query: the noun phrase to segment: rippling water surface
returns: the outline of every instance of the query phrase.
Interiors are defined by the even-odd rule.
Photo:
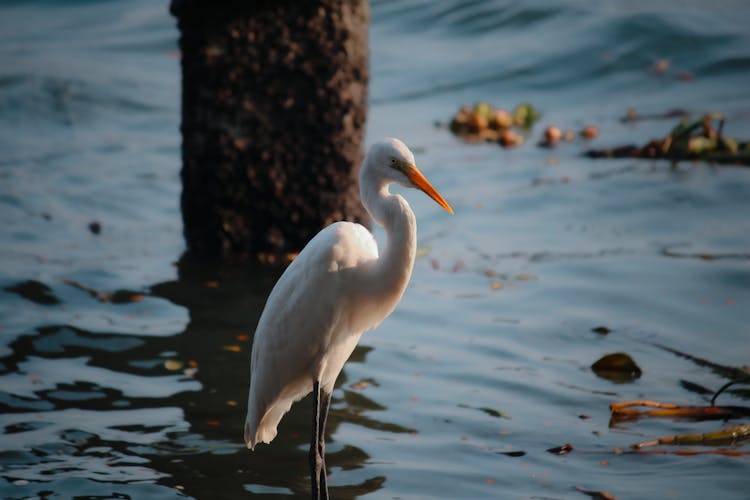
[[[589,122],[602,130],[595,147],[642,142],[667,133],[675,119],[621,123],[627,107],[654,114],[681,107],[697,117],[714,110],[726,115],[725,133],[746,140],[750,135],[750,9],[746,2],[541,2],[373,1],[368,143],[387,135],[403,138],[417,153],[417,161],[457,211],[452,217],[417,192],[406,194],[418,216],[420,254],[410,286],[399,308],[377,331],[366,335],[339,379],[329,422],[329,481],[333,498],[588,498],[574,488],[612,493],[616,498],[748,498],[749,457],[616,454],[613,450],[671,434],[713,432],[726,423],[656,419],[611,424],[608,405],[616,400],[643,399],[699,405],[750,361],[750,218],[750,170],[741,167],[653,161],[584,159],[582,140],[551,150],[534,146],[548,123],[576,129]],[[166,2],[5,2],[0,5],[0,455],[0,496],[8,498],[223,498],[305,496],[308,487],[306,451],[310,409],[306,399],[284,418],[277,440],[251,454],[241,444],[252,331],[278,272],[253,266],[209,265],[184,258],[179,207],[179,59],[176,28]],[[483,99],[507,108],[528,100],[544,112],[525,145],[517,150],[461,142],[441,126],[459,106]],[[602,354],[628,352],[644,372],[638,380],[620,384],[596,376],[589,368]],[[722,405],[748,405],[748,392],[738,385],[720,397]],[[560,457],[544,450],[571,442],[573,452]],[[660,60],[670,62],[663,75],[652,70]]]

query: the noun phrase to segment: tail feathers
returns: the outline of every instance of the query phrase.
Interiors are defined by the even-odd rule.
[[[256,443],[258,442],[254,440],[253,434],[250,425],[246,420],[244,428],[244,440],[247,448],[253,451]]]
[[[247,448],[254,452],[255,446],[259,443],[270,443],[275,437],[277,433],[276,426],[270,428],[261,425],[260,427],[254,429],[250,422],[246,420],[244,430],[244,440]]]
[[[288,412],[293,402],[300,399],[310,392],[312,385],[308,378],[298,380],[297,384],[289,384],[281,394],[269,405],[258,404],[251,387],[251,393],[249,399],[248,412],[245,423],[244,438],[247,448],[253,450],[258,443],[270,443],[277,434],[277,427],[284,414]]]

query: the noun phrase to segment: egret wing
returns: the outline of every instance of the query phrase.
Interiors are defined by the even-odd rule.
[[[244,440],[250,448],[259,442],[270,442],[275,436],[278,423],[294,401],[299,400],[311,391],[313,379],[320,377],[336,345],[342,344],[341,337],[348,333],[348,319],[347,308],[353,274],[358,266],[377,258],[377,247],[371,234],[359,224],[347,223],[336,223],[323,230],[314,237],[282,275],[270,294],[256,329],[251,358],[251,380]],[[341,366],[355,346],[343,341],[343,350],[347,350]]]

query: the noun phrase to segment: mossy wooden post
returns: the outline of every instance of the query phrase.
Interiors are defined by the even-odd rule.
[[[369,221],[358,196],[357,175],[362,158],[368,79],[368,40],[369,6],[366,0],[326,0],[306,1],[172,0],[171,11],[178,19],[182,60],[182,210],[188,251],[196,255],[228,258],[258,255],[278,256],[299,251],[321,228],[337,220]]]

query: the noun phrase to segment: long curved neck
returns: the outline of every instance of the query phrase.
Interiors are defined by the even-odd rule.
[[[384,227],[388,237],[385,247],[377,262],[370,271],[374,288],[397,302],[405,290],[411,275],[416,254],[416,220],[413,212],[404,198],[398,195],[394,195],[389,192],[387,182],[361,182],[361,194],[363,203],[375,222]]]

